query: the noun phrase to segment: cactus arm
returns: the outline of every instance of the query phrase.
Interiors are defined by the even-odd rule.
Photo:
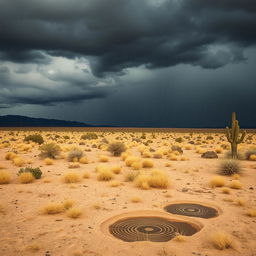
[[[235,139],[235,135],[236,127],[235,129],[236,125],[236,114],[234,111],[232,114],[232,124],[231,131],[232,129],[231,134],[231,140],[234,140]]]
[[[229,127],[226,127],[226,134],[228,141],[228,142],[232,143],[230,135],[230,131]]]
[[[240,138],[239,140],[238,138],[237,144],[239,144],[244,140],[246,133],[245,129],[244,131],[243,129],[241,137]]]
[[[236,119],[235,124],[235,128],[233,141],[237,142],[236,141],[238,140],[240,128],[239,127],[238,121]]]

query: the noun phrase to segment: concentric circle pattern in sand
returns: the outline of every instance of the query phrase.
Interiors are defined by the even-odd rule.
[[[187,235],[185,236],[190,236],[194,234],[198,231],[194,226],[186,222],[171,220],[159,217],[134,217],[120,220],[110,225],[109,230],[111,234],[120,239],[128,242],[141,241],[166,242],[174,238],[178,234]]]
[[[206,206],[200,204],[192,203],[174,203],[176,204],[171,204],[165,207],[164,209],[168,212],[174,214],[187,216],[205,218],[210,218],[215,217],[219,215],[217,210],[214,208]]]

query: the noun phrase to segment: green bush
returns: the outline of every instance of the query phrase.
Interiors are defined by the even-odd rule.
[[[44,141],[43,137],[39,134],[35,134],[33,135],[29,135],[25,137],[24,141],[32,141],[39,144],[43,144],[44,142]]]
[[[126,148],[124,144],[120,142],[113,142],[115,143],[111,143],[108,147],[108,151],[112,153],[115,156],[120,156],[122,152],[126,151]]]
[[[239,162],[237,160],[229,159],[231,160],[226,160],[222,162],[221,162],[219,170],[219,173],[222,175],[230,176],[234,174],[237,174],[241,172],[241,168]]]
[[[98,135],[95,133],[87,133],[83,135],[82,134],[81,139],[85,140],[89,140],[98,139]]]
[[[68,161],[72,161],[75,157],[76,158],[79,160],[82,156],[83,158],[84,153],[81,149],[77,148],[73,149],[69,152],[67,157]]]
[[[33,175],[35,179],[40,179],[42,174],[42,172],[40,168],[39,167],[35,168],[29,167],[25,167],[27,168],[21,168],[18,173],[19,176],[21,173],[29,172]]]
[[[39,149],[41,150],[41,152],[39,156],[43,158],[49,157],[47,158],[53,158],[53,159],[57,157],[60,153],[61,152],[61,148],[57,145],[53,143],[48,143],[50,144],[45,144],[41,145]]]

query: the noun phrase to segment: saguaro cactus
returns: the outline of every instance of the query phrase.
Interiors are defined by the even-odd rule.
[[[236,114],[234,111],[232,114],[232,124],[231,131],[227,126],[226,129],[226,134],[227,138],[231,145],[232,154],[232,158],[235,159],[237,158],[237,145],[243,141],[246,133],[246,131],[241,131],[241,135],[239,139],[239,135],[240,129],[239,124],[237,119],[236,121]]]

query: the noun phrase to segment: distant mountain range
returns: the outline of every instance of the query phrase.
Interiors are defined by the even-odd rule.
[[[17,115],[6,115],[4,116],[0,116],[0,127],[95,127],[92,125],[90,125],[80,122],[51,119],[39,118],[35,118]]]

